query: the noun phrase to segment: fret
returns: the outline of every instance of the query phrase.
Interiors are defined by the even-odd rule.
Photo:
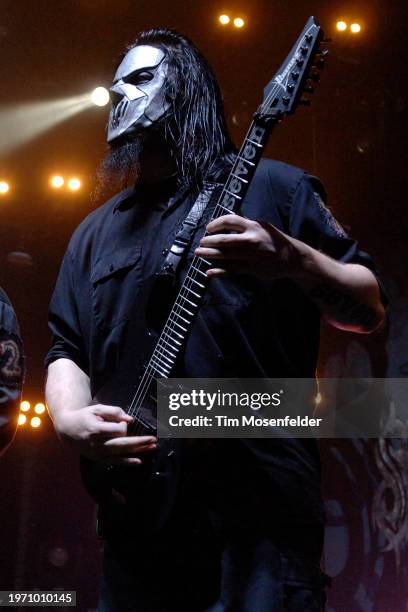
[[[247,159],[246,158],[239,155],[238,157],[237,155],[238,159],[239,159],[246,163],[248,163],[250,166],[255,167],[256,165],[257,164]]]
[[[191,288],[185,287],[185,289],[194,295],[199,298],[201,298],[201,295],[193,291]]]
[[[152,370],[157,373],[160,377],[164,377],[167,378],[168,376],[169,375],[161,372],[159,372],[161,371],[154,366],[151,366]]]
[[[200,283],[196,280],[192,278],[188,279],[190,280],[202,288],[205,288],[205,284],[204,286],[202,283]]]
[[[186,301],[190,304],[194,306],[194,307],[198,307],[199,306],[187,298],[180,294],[179,297],[180,298]],[[192,314],[194,313],[189,313]]]
[[[178,351],[178,348],[174,346],[164,339],[163,339],[161,335],[158,342],[163,342],[172,348],[173,350]],[[175,359],[177,356],[177,355],[173,355]],[[173,354],[169,352],[171,351],[166,351],[170,354]],[[164,348],[163,346],[163,350],[167,350]],[[163,330],[162,334],[162,336],[164,332]]]
[[[170,334],[163,330],[162,335],[164,335],[171,339],[174,342],[178,345],[181,346],[181,342],[180,342],[171,336]]]
[[[155,365],[149,366],[156,372],[162,376],[164,375],[167,378],[169,374],[169,372],[166,372],[163,367],[163,371],[160,371],[160,366],[158,366],[154,364]],[[149,360],[152,361],[152,359]]]
[[[174,364],[174,360],[169,359],[168,357],[161,352],[160,351],[158,347],[156,347],[155,352],[157,351],[157,352],[160,357],[160,359],[165,359],[172,367]]]
[[[220,204],[217,204],[217,208],[220,208],[226,211],[230,214],[234,214],[233,211],[226,207]]]
[[[242,200],[242,197],[237,195],[238,194],[235,194],[227,189],[225,189],[226,192],[235,198],[239,200]]]
[[[206,273],[202,271],[193,265],[191,265],[191,269],[192,268],[207,278],[207,277]]]
[[[248,139],[247,137],[246,142],[249,142],[255,146],[262,149],[263,145],[257,142],[252,140],[249,137]]]
[[[182,339],[184,339],[184,336],[182,335],[174,329],[170,330],[175,334]]]
[[[182,326],[177,322],[171,319],[169,319],[173,322],[172,323],[176,325],[185,332],[189,331],[188,330]]]
[[[237,179],[245,183],[246,184],[248,184],[249,181],[240,176],[235,174],[236,173],[232,173],[232,177],[233,176]]]
[[[199,258],[203,261],[203,262],[209,266],[213,265],[207,260],[202,257]]]
[[[160,370],[167,376],[169,375],[170,371],[170,369],[167,370],[160,361],[158,362],[153,359],[153,357],[152,355],[150,362],[153,362],[154,365],[153,366],[155,369],[160,371]]]
[[[194,316],[194,313],[191,312],[181,305],[178,304],[178,308],[179,307],[190,315],[193,316]]]
[[[186,323],[189,324],[192,322],[188,320],[183,317],[178,313],[175,312],[174,309],[177,304],[173,307],[173,308],[170,314],[169,319],[172,320],[171,317],[172,313],[173,314]]]

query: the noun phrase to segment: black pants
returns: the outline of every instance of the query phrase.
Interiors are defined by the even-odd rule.
[[[245,489],[245,482],[250,483],[252,477],[243,478],[247,459],[238,468],[236,452],[234,456],[235,471],[239,474],[239,482],[234,482],[230,474],[222,480],[218,478],[220,460],[213,470],[218,479],[210,487],[208,461],[195,461],[192,450],[186,464],[191,471],[183,473],[183,478],[172,514],[167,525],[160,533],[153,535],[141,523],[137,528],[126,526],[135,524],[131,510],[122,515],[120,509],[108,508],[102,521],[106,543],[99,612],[323,612],[325,602],[324,579],[319,566],[322,547],[323,525],[282,527],[282,520],[274,519],[262,503],[262,498],[256,507],[254,491]],[[260,483],[254,487],[255,493],[266,488],[268,484]]]
[[[318,565],[313,559],[285,554],[279,551],[273,539],[264,535],[237,533],[227,539],[221,552],[200,534],[196,532],[178,538],[178,533],[149,544],[141,537],[140,544],[134,543],[133,552],[106,545],[99,612],[319,612],[323,612],[325,603],[324,578]]]

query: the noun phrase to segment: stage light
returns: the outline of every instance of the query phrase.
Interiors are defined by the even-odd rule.
[[[18,425],[21,426],[25,424],[27,420],[27,418],[25,414],[19,414],[18,421]]]
[[[44,404],[42,403],[37,403],[34,408],[34,412],[38,415],[40,415],[44,413],[46,409]]]
[[[360,33],[361,31],[361,26],[360,24],[355,22],[350,25],[350,31],[354,34]]]
[[[242,18],[238,17],[236,18],[235,18],[233,22],[235,27],[240,28],[244,27],[245,23],[245,22]]]
[[[336,25],[337,30],[342,32],[346,30],[347,28],[347,23],[344,21],[341,20],[337,22]]]
[[[109,102],[110,98],[108,90],[104,87],[98,87],[93,90],[93,91],[91,95],[91,101],[97,106],[101,107],[106,106]]]
[[[68,188],[73,191],[76,191],[80,189],[81,185],[81,183],[79,179],[77,178],[71,178],[68,182]]]
[[[25,400],[20,403],[20,410],[24,412],[28,412],[30,410],[31,406],[30,402],[26,400]]]
[[[31,419],[30,423],[31,427],[36,428],[40,427],[41,423],[41,419],[37,416],[32,418]]]
[[[0,182],[0,194],[6,194],[9,190],[10,188],[9,183],[3,180],[1,181]]]
[[[230,23],[230,17],[228,15],[224,14],[223,14],[219,16],[219,21],[222,25],[226,25]]]
[[[54,175],[50,180],[51,186],[58,189],[60,188],[64,185],[64,181],[65,182],[63,177],[59,175]]]

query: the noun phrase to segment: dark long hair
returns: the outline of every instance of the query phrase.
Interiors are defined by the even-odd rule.
[[[165,128],[166,140],[172,151],[177,163],[179,179],[182,184],[193,185],[200,187],[205,180],[218,180],[232,164],[236,150],[228,132],[219,85],[211,68],[205,59],[188,38],[171,29],[161,28],[143,31],[139,33],[134,43],[129,46],[127,51],[139,45],[148,45],[158,47],[166,53],[168,64],[168,75],[166,92],[171,108],[165,120]]]

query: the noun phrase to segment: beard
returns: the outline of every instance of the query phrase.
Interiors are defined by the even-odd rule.
[[[97,182],[93,197],[94,202],[97,202],[132,185],[137,184],[142,179],[141,172],[143,156],[147,156],[152,152],[162,149],[169,150],[165,133],[165,119],[163,118],[150,127],[119,138],[110,145],[107,153],[101,162],[96,174]]]
[[[98,200],[102,197],[106,198],[106,194],[122,191],[132,183],[136,183],[140,177],[141,157],[146,147],[146,135],[143,131],[134,135],[124,137],[110,145],[107,153],[100,164],[96,174],[97,180],[97,184],[95,192],[95,199]]]

